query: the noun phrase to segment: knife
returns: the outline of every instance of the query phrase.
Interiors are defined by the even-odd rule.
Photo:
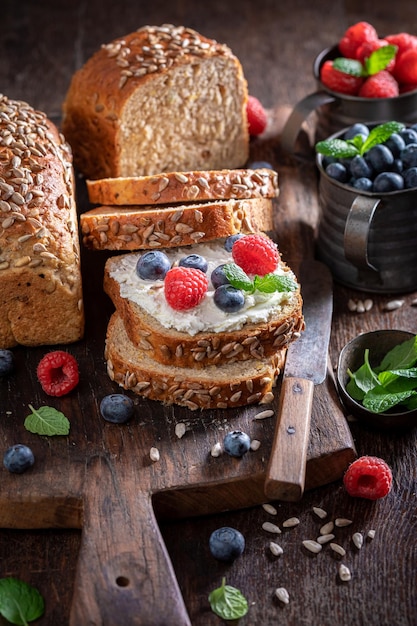
[[[271,454],[267,469],[265,483],[265,494],[271,499],[290,501],[300,500],[304,490],[306,467],[314,386],[323,382],[327,372],[328,349],[330,337],[333,307],[332,278],[330,271],[323,263],[310,259],[303,262],[299,274],[299,279],[303,301],[303,313],[305,321],[305,329],[299,337],[288,346],[280,390],[277,420]]]

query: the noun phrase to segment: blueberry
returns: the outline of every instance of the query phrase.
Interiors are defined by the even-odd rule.
[[[347,182],[348,178],[346,167],[342,163],[336,162],[338,163],[330,163],[326,168],[326,173],[332,178],[339,182],[343,183]]]
[[[338,162],[336,157],[329,156],[327,155],[323,155],[321,160],[321,164],[324,170],[325,169],[326,169],[329,164]]]
[[[406,188],[413,188],[417,187],[417,167],[413,167],[408,169],[403,173],[404,183]]]
[[[398,158],[396,158],[393,163],[392,168],[391,166],[391,171],[400,174],[403,172],[404,166],[402,160]]]
[[[249,436],[245,433],[238,430],[227,433],[224,439],[224,450],[230,455],[234,457],[242,457],[250,448],[250,440]]]
[[[392,172],[382,172],[374,179],[373,188],[373,192],[388,192],[400,190],[404,189],[404,180],[402,176],[396,173]]]
[[[228,237],[227,237],[225,242],[224,247],[226,251],[231,252],[234,243],[239,239],[245,236],[239,232],[238,234],[232,235]]]
[[[7,449],[4,455],[3,462],[5,468],[12,473],[22,473],[34,465],[34,456],[32,450],[28,446],[21,444],[15,444]]]
[[[369,129],[365,124],[361,123],[358,123],[354,124],[345,132],[344,137],[345,140],[352,139],[357,135],[362,135],[365,140],[368,137],[369,133]]]
[[[365,177],[361,177],[356,179],[352,182],[352,186],[356,189],[360,191],[364,191],[371,192],[373,188],[373,183],[371,179]]]
[[[211,554],[215,559],[226,562],[232,562],[244,552],[245,546],[245,539],[241,532],[231,527],[221,527],[212,532],[209,539],[209,546]]]
[[[372,147],[366,154],[366,159],[376,173],[387,171],[390,169],[394,161],[394,158],[392,153],[386,145],[379,144]]]
[[[14,356],[11,350],[4,349],[0,349],[0,377],[5,376],[9,374],[13,371],[14,367]]]
[[[354,178],[361,178],[363,177],[368,178],[372,178],[372,168],[369,164],[364,157],[357,155],[352,160],[350,164],[350,172]]]
[[[217,307],[223,311],[230,313],[238,312],[244,306],[245,300],[244,294],[238,289],[229,284],[223,284],[216,288],[214,293],[213,300]]]
[[[142,255],[137,262],[136,267],[136,273],[141,279],[148,280],[164,280],[166,274],[170,268],[171,264],[166,254],[160,251],[149,251]]]
[[[215,289],[222,285],[230,284],[224,272],[224,268],[226,264],[221,264],[214,269],[211,274],[211,280],[212,284]]]
[[[408,169],[411,167],[417,166],[417,143],[410,143],[412,144],[407,144],[401,152],[401,159],[403,163],[404,169]]]
[[[100,413],[105,420],[114,423],[125,423],[133,416],[134,410],[134,404],[131,399],[123,394],[111,394],[106,396],[101,400],[100,407]]]
[[[393,133],[384,143],[390,150],[395,158],[399,158],[401,151],[406,145],[403,137],[397,133]]]
[[[399,133],[400,135],[403,139],[405,143],[406,144],[417,143],[417,130],[416,130],[412,128],[403,128]]]
[[[202,256],[198,254],[191,254],[187,256],[180,259],[179,265],[185,267],[198,269],[205,273],[207,272],[208,264],[206,259]]]
[[[264,168],[269,169],[274,169],[270,162],[260,160],[258,161],[253,161],[248,163],[247,165],[247,169],[260,169]]]

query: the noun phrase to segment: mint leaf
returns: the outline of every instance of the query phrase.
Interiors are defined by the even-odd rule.
[[[364,364],[357,370],[353,373],[349,370],[348,372],[351,379],[347,386],[347,390],[354,399],[358,400],[362,400],[367,392],[379,384],[378,377],[372,369],[369,362],[369,350],[365,350],[364,359]]]
[[[333,139],[321,141],[317,143],[315,147],[317,152],[327,156],[338,158],[348,158],[353,157],[359,154],[358,149],[351,143],[338,138]]]
[[[295,291],[297,288],[297,284],[294,279],[290,276],[284,275],[279,275],[270,273],[261,277],[259,276],[255,276],[254,281],[255,290],[256,289],[263,293],[284,292]]]
[[[404,124],[393,121],[376,126],[372,129],[365,141],[359,134],[352,139],[346,141],[338,138],[317,142],[315,148],[317,152],[326,156],[331,156],[337,158],[350,158],[358,155],[363,156],[369,150],[376,145],[385,142],[393,133],[397,133],[404,128]]]
[[[389,44],[378,49],[372,52],[370,56],[365,59],[364,68],[365,69],[364,74],[367,76],[373,75],[385,69],[389,64],[391,60],[395,57],[397,50],[397,46],[391,45]]]
[[[387,353],[381,362],[379,369],[379,371],[410,368],[417,364],[417,334],[416,336],[396,346]]]
[[[359,77],[363,76],[363,66],[361,62],[356,60],[342,57],[339,57],[333,60],[333,67],[339,71],[353,76]]]
[[[239,619],[248,613],[248,602],[241,592],[236,588],[225,584],[227,579],[223,578],[221,587],[214,590],[210,593],[208,599],[213,612],[224,620],[234,620]]]
[[[11,623],[20,626],[27,626],[29,622],[37,619],[43,615],[44,611],[44,602],[43,598],[37,589],[18,579],[12,577],[0,578],[0,614]]]
[[[393,393],[381,386],[377,386],[366,394],[363,403],[364,407],[374,413],[381,413],[385,412],[399,404],[400,404],[412,396],[417,395],[417,392],[411,390]]]
[[[236,288],[245,291],[252,293],[254,290],[254,286],[253,282],[240,266],[234,263],[227,263],[224,267],[224,272],[231,285]]]
[[[393,133],[397,133],[404,128],[404,124],[392,121],[377,126],[372,129],[369,134],[363,145],[360,153],[362,155],[376,145],[385,142]]]
[[[68,435],[70,428],[70,422],[62,412],[60,412],[53,407],[43,406],[36,410],[32,405],[28,405],[32,412],[25,420],[24,427],[30,432],[35,434],[51,436],[56,435]]]

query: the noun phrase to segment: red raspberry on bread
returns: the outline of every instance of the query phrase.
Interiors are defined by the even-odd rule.
[[[370,76],[365,80],[358,93],[358,97],[373,98],[382,98],[395,97],[399,95],[399,87],[398,83],[392,75],[387,70],[383,70],[375,74]]]
[[[372,500],[376,500],[384,497],[390,492],[392,484],[392,473],[390,468],[384,460],[378,457],[370,456],[362,456],[356,460],[349,466],[344,475],[343,480],[345,488],[349,495]]]
[[[274,271],[277,267],[280,260],[280,256],[277,246],[272,240],[261,235],[246,235],[234,242],[232,249],[232,256],[236,264],[240,266],[247,274],[254,275],[263,276]]]
[[[333,66],[333,61],[328,60],[323,63],[320,72],[320,78],[323,84],[330,89],[338,93],[342,93],[353,96],[357,95],[360,88],[363,82],[363,78],[354,76],[340,71]]]
[[[260,135],[265,131],[267,124],[267,114],[262,104],[256,97],[249,95],[247,105],[247,115],[249,130],[249,134],[252,136]]]
[[[208,279],[205,273],[198,269],[179,266],[171,268],[167,273],[164,282],[164,292],[167,303],[175,310],[185,310],[193,308],[198,305],[202,301],[206,294],[208,289]]]
[[[355,59],[356,57],[356,52],[360,45],[364,44],[364,43],[378,39],[378,35],[374,27],[370,24],[364,21],[362,21],[353,25],[346,30],[338,45],[340,51],[344,57]]]
[[[37,376],[44,392],[51,396],[62,396],[68,394],[71,390],[75,388],[79,381],[79,374],[77,361],[73,356],[65,351],[58,350],[47,353],[40,361],[37,368]]]

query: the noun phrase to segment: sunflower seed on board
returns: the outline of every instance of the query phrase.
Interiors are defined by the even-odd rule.
[[[326,535],[332,532],[334,528],[334,523],[335,522],[331,521],[327,523],[320,528],[320,534],[322,535]]]
[[[323,509],[319,507],[313,507],[313,512],[321,519],[325,519],[323,518],[327,517],[327,512]]]
[[[260,448],[261,444],[261,443],[259,440],[255,439],[253,439],[250,444],[250,449],[254,451],[258,450]]]
[[[268,513],[272,515],[277,515],[277,509],[272,505],[268,503],[264,503],[263,505],[262,503],[262,508]]]
[[[335,522],[335,526],[340,528],[343,527],[350,526],[348,525],[352,524],[352,520],[351,520],[344,518],[336,518],[334,524]]]
[[[346,550],[341,546],[339,544],[335,543],[331,542],[333,543],[330,543],[330,547],[333,551],[342,556],[343,556],[346,554]]]
[[[403,306],[405,300],[401,300],[397,299],[398,300],[392,300],[386,303],[384,307],[383,308],[384,311],[393,311]]]
[[[374,539],[376,531],[374,529],[370,529],[367,533],[367,538],[370,540]]]
[[[323,534],[321,535],[317,538],[317,542],[320,544],[324,544],[327,543],[336,537],[335,536],[335,535],[331,533],[327,534]]]
[[[279,556],[283,554],[283,550],[281,546],[274,542],[270,542],[269,546],[271,553],[275,556]]]
[[[291,528],[297,526],[300,522],[300,520],[299,519],[295,517],[291,517],[283,522],[282,525],[285,528]]]
[[[275,589],[275,594],[278,599],[285,604],[289,604],[289,594],[287,590],[283,587],[282,587]]]
[[[313,540],[305,540],[302,542],[304,547],[309,551],[313,553],[319,553],[322,549],[322,545],[319,543]]]
[[[352,535],[352,540],[355,546],[358,550],[362,548],[363,544],[363,536],[361,533],[357,532]]]
[[[150,459],[154,462],[156,462],[160,460],[160,453],[157,447],[151,447],[150,452]]]
[[[178,438],[182,438],[184,435],[186,431],[186,425],[182,422],[178,423],[177,423],[175,427],[175,433]]]
[[[255,421],[256,420],[260,420],[271,417],[274,415],[274,411],[272,410],[264,410],[254,416]]]
[[[339,576],[342,581],[346,582],[351,580],[351,573],[348,567],[343,564],[340,564],[339,569]]]
[[[218,442],[214,444],[211,449],[211,456],[215,457],[219,457],[222,453],[222,445]]]
[[[267,532],[278,534],[281,534],[281,529],[276,525],[270,522],[264,522],[262,525],[262,529],[266,531]]]

